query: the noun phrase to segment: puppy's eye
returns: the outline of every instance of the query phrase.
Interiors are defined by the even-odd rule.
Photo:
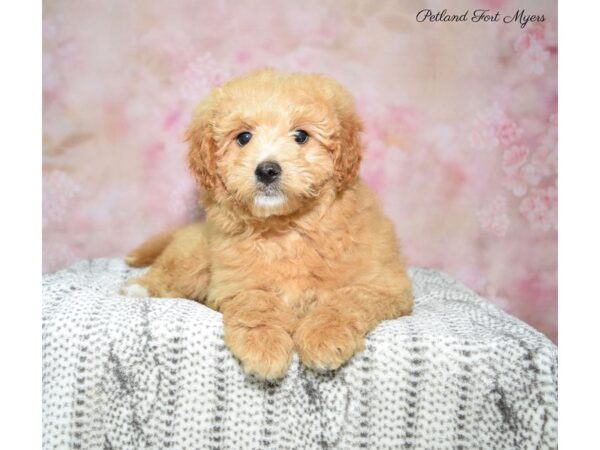
[[[253,135],[249,132],[243,132],[238,135],[237,134],[236,140],[237,144],[241,147],[245,146],[251,139]]]
[[[309,137],[307,132],[303,130],[296,130],[294,133],[294,138],[295,142],[301,145],[306,143],[307,142]]]

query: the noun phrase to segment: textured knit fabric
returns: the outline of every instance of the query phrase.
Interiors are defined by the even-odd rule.
[[[546,449],[557,448],[557,348],[541,334],[492,305],[450,277],[433,269],[410,269],[416,299],[413,315],[380,324],[366,339],[366,350],[335,372],[320,374],[304,369],[295,354],[287,376],[279,383],[267,383],[247,377],[236,359],[223,344],[222,315],[198,303],[183,299],[129,298],[117,294],[122,282],[141,271],[129,268],[119,259],[83,260],[69,268],[43,277],[43,448],[106,449],[334,449],[366,448],[473,449]]]

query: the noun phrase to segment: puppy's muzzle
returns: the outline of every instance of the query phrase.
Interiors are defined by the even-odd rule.
[[[255,175],[258,180],[266,185],[268,185],[274,182],[280,177],[282,170],[280,165],[274,162],[270,161],[265,161],[258,164],[255,171]]]

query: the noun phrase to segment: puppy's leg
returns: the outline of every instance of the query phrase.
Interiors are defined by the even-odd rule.
[[[272,380],[283,377],[286,373],[292,357],[294,344],[291,335],[295,327],[297,318],[295,314],[273,293],[261,290],[248,290],[222,302],[219,309],[223,314],[225,333],[225,342],[232,352],[242,363],[246,373],[255,375],[260,378]]]
[[[410,282],[406,277],[406,281],[393,287],[385,286],[354,285],[323,293],[316,305],[300,321],[294,334],[294,341],[301,360],[308,367],[319,370],[335,370],[357,353],[364,349],[364,336],[382,321],[409,314],[412,308],[412,296]]]
[[[152,237],[126,255],[125,260],[127,264],[133,267],[145,267],[151,265],[160,255],[165,250],[172,240],[174,235],[174,231],[169,231],[158,234]]]
[[[144,297],[148,296],[157,297],[178,297],[203,301],[206,296],[210,276],[208,252],[205,229],[205,224],[194,224],[178,231],[172,236],[166,247],[156,259],[147,273],[140,277],[128,280],[120,291],[124,295]]]

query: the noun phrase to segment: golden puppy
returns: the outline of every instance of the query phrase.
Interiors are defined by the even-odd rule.
[[[129,281],[122,290],[129,295],[188,298],[197,300],[223,313],[226,343],[248,373],[267,379],[284,377],[295,347],[304,365],[319,370],[336,369],[364,347],[363,337],[381,321],[410,313],[413,302],[410,283],[399,250],[392,223],[382,213],[373,194],[358,176],[362,150],[360,139],[361,124],[349,93],[334,80],[321,75],[285,74],[269,69],[233,80],[215,90],[198,106],[188,131],[190,167],[199,184],[207,221],[153,238],[126,256],[131,266],[153,265],[144,276]]]

